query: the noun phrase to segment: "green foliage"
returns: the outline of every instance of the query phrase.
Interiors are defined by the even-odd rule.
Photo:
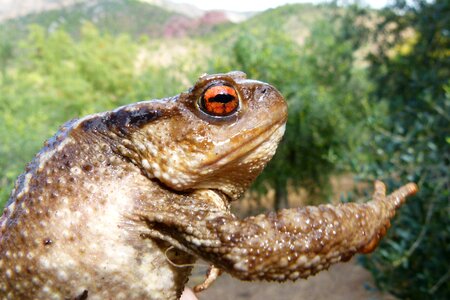
[[[450,146],[449,140],[450,132],[449,122],[450,102],[450,62],[449,58],[450,40],[448,33],[449,25],[450,6],[448,1],[416,1],[409,5],[399,0],[394,7],[383,12],[383,20],[379,25],[376,38],[380,41],[376,54],[372,54],[370,72],[375,84],[371,99],[382,102],[387,106],[388,110],[383,126],[374,127],[375,134],[372,142],[366,147],[375,162],[363,172],[370,178],[382,178],[388,181],[391,188],[412,181],[419,183],[420,193],[408,202],[395,220],[389,236],[371,256],[364,259],[364,264],[372,271],[379,287],[390,292],[403,299],[448,299],[450,294],[449,272],[450,258],[450,223],[449,188],[450,168],[449,164]]]
[[[364,126],[369,107],[366,96],[368,85],[363,71],[355,66],[354,51],[359,47],[358,42],[363,38],[361,33],[356,31],[341,33],[344,27],[348,29],[358,16],[366,12],[353,8],[353,17],[343,20],[331,14],[322,21],[315,22],[309,39],[302,46],[283,33],[281,24],[276,23],[280,18],[274,19],[268,28],[244,27],[231,48],[213,62],[212,72],[234,69],[244,70],[250,78],[256,78],[271,83],[282,92],[289,104],[289,116],[285,137],[274,158],[254,186],[262,192],[267,184],[276,189],[276,208],[286,207],[286,190],[289,183],[305,188],[313,195],[326,195],[330,175],[337,170],[345,170],[345,161],[350,157],[359,156],[356,151],[365,135]]]

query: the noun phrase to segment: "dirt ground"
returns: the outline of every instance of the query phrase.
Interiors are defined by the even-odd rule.
[[[354,259],[351,262],[334,265],[329,269],[305,280],[299,280],[295,282],[281,283],[253,282],[243,282],[233,278],[227,274],[223,274],[209,289],[199,294],[199,300],[227,300],[244,299],[248,300],[265,299],[290,300],[320,300],[324,299],[329,300],[357,300],[361,299],[378,300],[396,300],[393,296],[376,291],[372,278],[369,272],[357,264]],[[204,272],[199,269],[195,269],[188,286],[192,286],[202,281]]]

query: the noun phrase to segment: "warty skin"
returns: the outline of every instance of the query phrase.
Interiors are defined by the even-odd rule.
[[[132,104],[110,111],[67,122],[45,145],[18,179],[0,221],[0,299],[179,299],[188,278],[192,265],[197,258],[203,258],[214,266],[243,280],[294,280],[312,275],[334,263],[347,260],[356,253],[371,252],[385,233],[396,210],[418,188],[411,183],[386,196],[384,184],[376,182],[373,200],[364,204],[352,203],[288,209],[240,220],[229,211],[229,204],[240,197],[272,157],[283,134],[287,115],[287,106],[279,92],[268,84],[248,79],[241,71],[225,74],[203,75],[189,91],[171,98]]]

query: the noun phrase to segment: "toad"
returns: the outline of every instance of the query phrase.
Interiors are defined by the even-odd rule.
[[[49,140],[18,179],[0,221],[0,298],[5,299],[179,299],[196,258],[202,258],[213,266],[205,282],[196,287],[196,292],[206,288],[222,270],[242,280],[284,281],[307,277],[327,268],[334,263],[347,260],[356,253],[371,252],[385,233],[396,210],[418,188],[413,184],[407,184],[387,197],[383,183],[376,182],[373,200],[363,204],[348,203],[335,206],[325,205],[288,209],[240,219],[230,212],[230,203],[240,197],[274,154],[285,129],[288,109],[283,98],[275,88],[262,82],[247,79],[244,73],[232,72],[227,74],[203,75],[190,90],[175,97],[136,103],[68,122]]]

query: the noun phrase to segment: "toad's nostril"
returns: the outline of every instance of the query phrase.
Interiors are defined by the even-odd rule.
[[[267,90],[266,88],[263,88],[261,91],[262,94],[265,94]]]

